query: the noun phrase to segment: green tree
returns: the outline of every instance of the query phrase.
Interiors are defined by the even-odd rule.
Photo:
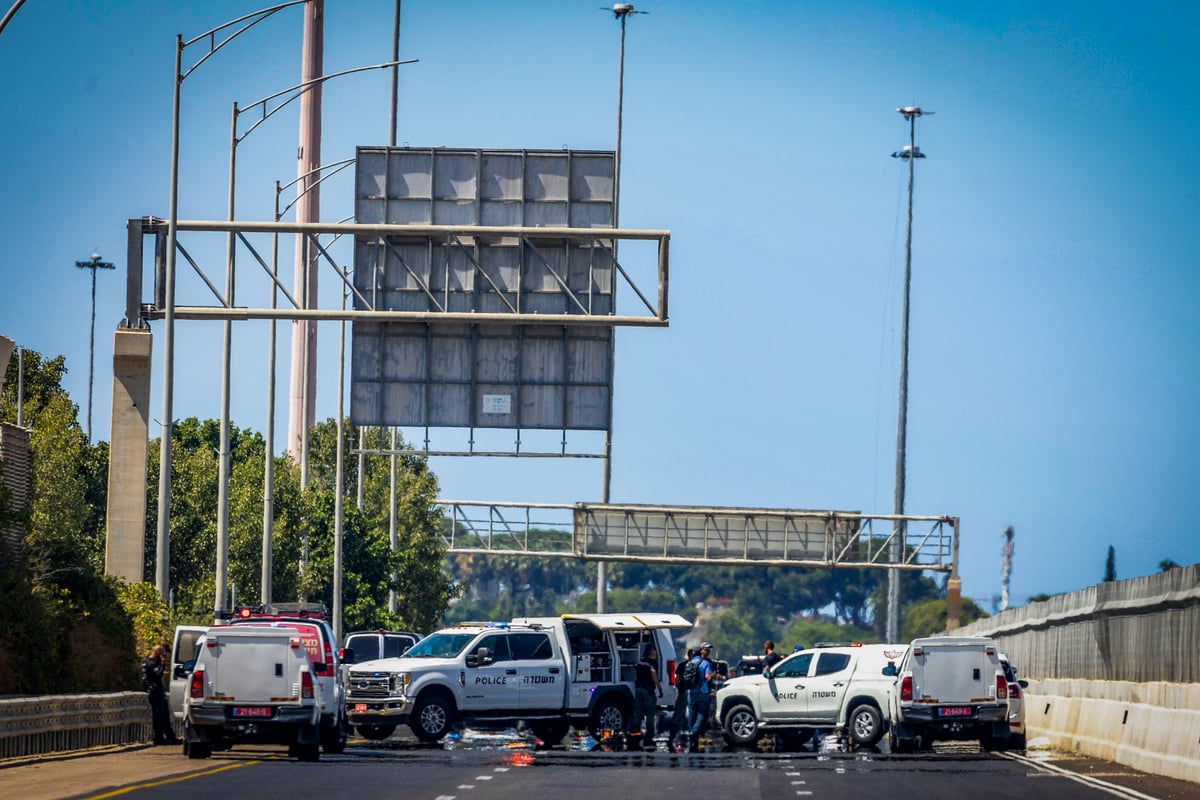
[[[946,631],[948,616],[947,601],[943,598],[935,598],[918,603],[909,609],[905,615],[901,629],[901,639],[904,643],[920,637],[936,635]],[[960,624],[967,625],[979,619],[990,616],[970,598],[963,598],[960,619]]]
[[[1107,552],[1103,582],[1109,582],[1117,580],[1115,550],[1113,546],[1109,545]]]

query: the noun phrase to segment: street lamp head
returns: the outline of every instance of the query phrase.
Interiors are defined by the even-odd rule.
[[[89,258],[94,262],[99,262],[102,257],[98,252],[93,252]]]
[[[914,145],[904,145],[900,151],[891,153],[893,158],[911,159],[912,158],[925,158],[925,155],[921,152],[919,147]]]
[[[934,111],[924,110],[916,106],[906,106],[895,110],[902,115],[906,120],[910,120],[914,117],[917,117],[925,115],[931,115],[935,113]]]
[[[635,6],[630,3],[614,3],[610,8],[600,6],[601,10],[611,11],[615,19],[622,19],[631,14],[646,14],[650,12],[636,10]]]

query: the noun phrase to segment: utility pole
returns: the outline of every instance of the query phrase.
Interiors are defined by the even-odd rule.
[[[934,113],[914,106],[896,109],[910,125],[910,142],[900,150],[892,153],[892,157],[908,160],[908,199],[905,267],[902,308],[901,351],[895,479],[893,513],[898,517],[903,516],[905,504],[906,442],[908,387],[908,345],[910,304],[913,204],[914,164],[916,159],[925,157],[915,143],[915,122],[918,117]],[[899,617],[901,598],[899,569],[888,569],[888,611],[885,641],[894,642],[899,641],[900,630]],[[899,563],[904,557],[906,526],[902,520],[896,520],[896,529],[893,536],[890,554],[892,563]]]
[[[115,270],[114,263],[100,261],[102,256],[98,253],[93,253],[88,261],[76,261],[74,265],[78,268],[90,269],[92,273],[91,280],[91,320],[89,354],[89,370],[87,420],[87,437],[89,446],[92,442],[92,418],[94,367],[95,311],[96,283],[96,269],[103,269]]]

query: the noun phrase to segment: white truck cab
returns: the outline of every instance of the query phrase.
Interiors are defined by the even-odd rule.
[[[499,623],[469,623],[440,630],[419,641],[401,657],[357,664],[347,669],[346,718],[366,738],[387,738],[399,724],[407,723],[419,739],[430,742],[441,740],[455,725],[471,725],[478,721],[525,721],[539,738],[548,743],[559,741],[573,725],[599,735],[604,731],[625,731],[633,709],[635,667],[646,644],[655,644],[664,691],[660,707],[672,707],[677,693],[667,676],[673,676],[675,654],[671,631],[692,627],[689,621],[674,614],[596,614],[516,619]]]

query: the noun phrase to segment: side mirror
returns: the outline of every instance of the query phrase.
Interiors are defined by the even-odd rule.
[[[341,657],[342,661],[348,664],[356,663],[356,658],[354,648],[343,648],[341,652]]]
[[[1026,680],[1022,679],[1017,681],[1018,685],[1023,689],[1027,689],[1030,683]]]
[[[894,663],[890,663],[882,669],[881,674],[888,677],[895,677],[898,673],[897,669]]]
[[[322,673],[326,672],[329,667],[325,662],[313,662],[312,669],[314,673]]]

